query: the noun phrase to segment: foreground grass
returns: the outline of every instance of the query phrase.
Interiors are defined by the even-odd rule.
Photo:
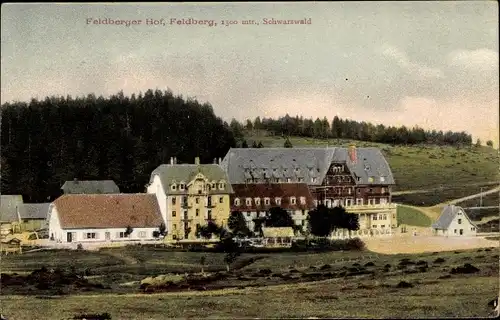
[[[447,279],[440,281],[415,279],[415,277],[396,277],[383,284],[394,285],[401,280],[421,282],[413,288],[398,289],[380,286],[376,280],[365,280],[360,282],[337,279],[319,282],[261,288],[250,288],[239,290],[224,290],[204,293],[194,292],[148,295],[112,295],[72,296],[47,300],[41,300],[34,297],[10,296],[2,297],[5,314],[9,315],[9,319],[40,319],[40,316],[48,316],[52,319],[68,319],[79,313],[110,313],[113,319],[220,318],[230,319],[255,317],[267,318],[345,317],[378,318],[457,317],[481,317],[488,316],[487,303],[498,291],[498,282],[492,277],[483,277]],[[359,288],[362,283],[367,289]]]
[[[429,227],[432,223],[431,219],[423,212],[418,209],[419,208],[415,208],[408,206],[402,205],[398,205],[397,210],[397,217],[398,225],[404,224],[405,225],[424,227]]]
[[[55,297],[20,296],[3,294],[1,299],[4,314],[10,319],[69,319],[80,313],[110,313],[113,319],[222,318],[230,319],[254,317],[267,318],[342,317],[377,318],[455,317],[473,317],[488,316],[487,304],[498,292],[498,249],[477,249],[464,251],[416,254],[383,255],[367,251],[354,252],[297,253],[257,254],[262,258],[237,272],[248,274],[267,268],[278,274],[293,267],[304,271],[330,263],[333,271],[345,267],[372,262],[377,272],[373,275],[342,277],[321,281],[291,284],[273,285],[271,280],[260,279],[270,283],[265,287],[233,289],[199,292],[162,293],[147,295],[138,293],[138,284],[124,291],[117,290],[106,294],[85,293]],[[85,260],[102,273],[100,280],[112,279],[116,284],[132,281],[124,272],[135,272],[135,281],[154,273],[161,274],[180,265],[197,268],[196,261],[203,255],[218,268],[220,256],[214,253],[171,252],[150,248],[127,247],[86,253],[94,259]],[[40,263],[53,261],[55,266],[65,267],[69,257],[75,257],[71,251],[49,252],[5,257],[12,271],[21,269],[29,257],[36,256]],[[431,267],[425,272],[407,274],[395,267],[403,259],[427,262]],[[482,271],[477,274],[449,276],[450,268],[470,262]],[[116,269],[117,265],[106,265],[108,257],[123,256],[122,269]],[[414,288],[397,288],[397,284],[402,280],[412,283]],[[103,266],[95,265],[94,258],[99,255],[103,258]],[[389,272],[380,271],[386,263],[392,266]],[[89,266],[79,263],[81,269]],[[435,261],[441,257],[441,264]],[[7,271],[4,265],[3,272]]]
[[[393,146],[386,144],[337,139],[317,139],[297,137],[290,137],[290,141],[294,147],[348,146],[353,143],[359,147],[376,147],[381,149],[391,168],[396,181],[395,191],[400,190],[433,189],[440,186],[451,187],[457,187],[451,194],[439,196],[438,191],[439,202],[423,200],[427,206],[475,193],[470,190],[470,185],[481,186],[481,184],[498,180],[498,169],[499,155],[497,150],[486,147],[470,147],[458,149],[450,146]],[[262,142],[265,147],[283,147],[285,139],[281,137],[265,136],[252,137],[246,136],[247,142],[251,145],[254,140]],[[427,198],[433,194],[429,193]]]

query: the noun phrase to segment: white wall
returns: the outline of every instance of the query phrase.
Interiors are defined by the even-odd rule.
[[[97,242],[116,241],[145,240],[154,240],[153,232],[158,230],[157,226],[153,228],[133,228],[133,232],[126,238],[120,238],[119,233],[121,232],[125,232],[126,228],[103,228],[97,229],[93,228],[85,229],[63,229],[58,232],[54,232],[54,241],[58,242],[67,243],[67,233],[73,233],[72,240],[73,243],[88,243]],[[95,233],[95,238],[86,239],[86,233]],[[106,239],[106,233],[109,232],[109,239]],[[51,234],[49,231],[49,237]]]
[[[477,230],[477,228],[473,225],[471,223],[463,211],[460,210],[459,213],[462,213],[456,215],[450,224],[445,235],[452,236],[476,236]],[[464,230],[462,235],[460,235],[460,229]],[[459,225],[459,219],[461,223]],[[456,234],[455,232],[456,229]]]
[[[147,188],[147,193],[156,195],[160,210],[163,220],[167,228],[168,228],[167,219],[167,198],[160,179],[158,175],[154,175],[153,182]],[[169,231],[170,233],[170,230],[166,230]]]

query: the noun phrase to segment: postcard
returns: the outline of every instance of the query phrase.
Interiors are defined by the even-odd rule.
[[[498,3],[491,1],[319,2],[5,3],[1,11],[0,259],[1,320],[130,319],[399,318],[466,318],[499,316],[499,100]]]

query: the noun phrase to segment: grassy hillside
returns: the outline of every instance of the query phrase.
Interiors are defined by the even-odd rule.
[[[317,139],[297,137],[290,137],[290,141],[294,147],[348,146],[354,144],[359,147],[377,147],[381,149],[390,165],[396,180],[395,191],[402,190],[429,190],[428,194],[424,196],[425,205],[431,205],[474,193],[484,186],[491,186],[492,182],[498,181],[499,173],[499,155],[497,150],[486,147],[474,147],[460,148],[445,146],[393,146],[385,144],[348,140],[328,139]],[[283,147],[285,139],[281,137],[271,136],[247,136],[246,140],[250,146],[253,141],[261,141],[265,147]],[[453,190],[446,193],[434,190],[440,187]],[[429,199],[429,195],[436,197],[438,193],[438,199],[426,202],[425,199]],[[422,200],[409,199],[402,202],[409,203]]]
[[[397,209],[397,217],[398,225],[404,224],[406,225],[423,227],[427,227],[431,226],[432,222],[430,218],[418,209],[403,205],[399,205]]]

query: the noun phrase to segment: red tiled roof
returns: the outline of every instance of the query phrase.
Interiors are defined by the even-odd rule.
[[[312,209],[314,206],[314,200],[306,183],[284,183],[262,184],[234,184],[232,185],[234,193],[231,197],[231,211],[243,211],[266,210],[278,206],[287,210],[303,210]],[[246,198],[252,198],[252,202],[250,206],[246,206]],[[236,206],[233,201],[238,197],[240,200],[240,205]],[[270,198],[270,205],[265,205],[264,198]],[[281,198],[281,205],[276,204],[275,199],[277,197]],[[291,204],[290,197],[295,197],[296,201],[294,205]],[[255,198],[260,198],[260,205],[255,205]],[[301,204],[300,199],[301,197],[305,197],[305,204]]]
[[[129,226],[133,228],[150,227],[158,227],[163,221],[155,194],[97,194],[93,195],[87,194],[68,194],[60,197],[53,202],[57,210],[61,228],[125,228]]]

